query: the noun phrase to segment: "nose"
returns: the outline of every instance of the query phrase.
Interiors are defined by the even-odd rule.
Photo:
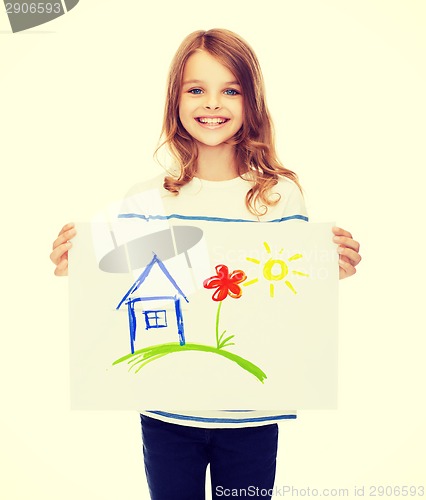
[[[212,110],[216,110],[220,108],[220,98],[212,94],[206,94],[206,99],[204,105],[205,109]]]

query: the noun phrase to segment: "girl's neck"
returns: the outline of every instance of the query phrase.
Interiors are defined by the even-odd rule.
[[[226,144],[214,147],[198,144],[198,151],[197,168],[195,176],[201,179],[212,181],[220,181],[229,180],[238,177],[238,169],[235,158],[234,147]]]

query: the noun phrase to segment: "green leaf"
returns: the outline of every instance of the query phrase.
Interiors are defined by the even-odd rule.
[[[225,339],[220,343],[219,348],[222,348],[227,342],[228,341],[234,337],[236,336],[234,335],[232,335],[230,336]],[[235,345],[234,343],[233,345]]]

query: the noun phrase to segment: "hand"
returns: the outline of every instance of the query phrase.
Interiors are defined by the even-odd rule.
[[[334,234],[333,241],[339,245],[337,249],[340,256],[339,261],[339,279],[343,279],[351,276],[356,273],[355,267],[360,263],[361,257],[359,253],[360,245],[357,241],[355,241],[350,233],[338,227],[333,227],[332,230]]]
[[[50,256],[51,261],[55,264],[56,267],[54,273],[57,276],[68,276],[68,250],[71,248],[72,244],[70,240],[76,235],[76,231],[73,223],[67,223],[61,230],[57,238],[53,244],[53,250]]]

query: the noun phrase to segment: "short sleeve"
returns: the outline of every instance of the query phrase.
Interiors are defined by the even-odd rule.
[[[307,218],[308,216],[307,210],[304,198],[302,193],[298,186],[291,180],[283,177],[279,182],[279,192],[281,196],[280,205],[280,217],[287,217],[296,215],[300,215]]]

